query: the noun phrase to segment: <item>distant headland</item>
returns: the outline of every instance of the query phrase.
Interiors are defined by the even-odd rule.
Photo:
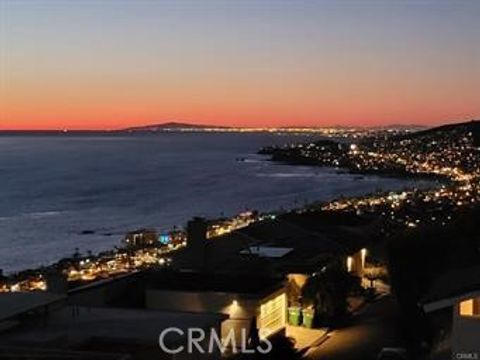
[[[387,130],[391,129],[413,131],[425,130],[428,126],[412,124],[394,124],[382,126],[369,127],[332,125],[328,126],[324,125],[320,126],[285,126],[279,127],[269,126],[261,127],[231,126],[200,124],[191,123],[179,121],[170,121],[162,123],[142,125],[110,130],[69,129],[37,130],[20,130],[16,129],[6,130],[0,130],[0,135],[14,135],[43,134],[47,135],[64,134],[118,134],[133,133],[146,134],[153,133],[212,132],[229,132],[233,133],[250,132],[273,132],[296,133],[316,133],[325,134],[364,130]]]
[[[411,132],[418,132],[424,130],[436,128],[434,126],[430,126],[414,124],[390,124],[379,126],[352,126],[330,125],[308,126],[284,126],[278,127],[272,126],[258,127],[236,126],[231,126],[200,124],[179,121],[171,121],[163,123],[150,124],[117,129],[96,130],[82,129],[60,129],[44,130],[40,129],[24,130],[14,129],[4,130],[0,130],[0,135],[26,135],[30,134],[39,135],[73,134],[77,135],[102,134],[117,134],[136,133],[140,134],[161,133],[184,133],[209,132],[214,133],[218,132],[223,133],[273,132],[288,133],[318,133],[324,135],[345,134],[352,132],[382,132],[386,131]],[[455,126],[458,124],[462,124],[465,120],[450,121],[446,126]]]

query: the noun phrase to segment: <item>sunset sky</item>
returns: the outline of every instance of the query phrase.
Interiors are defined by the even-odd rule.
[[[88,0],[76,1],[58,0],[44,1],[0,0],[0,129],[111,129],[170,121],[245,126],[282,126],[410,124],[434,124],[480,117],[480,1],[470,0],[435,1],[431,0],[324,0],[258,0],[218,1]]]

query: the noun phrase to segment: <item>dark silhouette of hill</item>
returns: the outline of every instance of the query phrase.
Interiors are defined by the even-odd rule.
[[[448,135],[455,136],[461,134],[467,134],[471,133],[474,140],[474,146],[480,146],[480,120],[471,120],[471,121],[459,123],[447,124],[421,131],[408,135],[402,136],[402,138],[411,139],[415,138],[417,139],[422,137],[443,136]]]
[[[209,128],[229,128],[225,126],[218,126],[199,124],[194,124],[179,122],[165,122],[167,123],[156,124],[141,126],[127,128],[121,131],[139,132],[158,131],[172,130],[191,129],[200,129],[198,130]]]

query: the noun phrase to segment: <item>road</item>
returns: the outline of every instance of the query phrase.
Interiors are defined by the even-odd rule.
[[[364,360],[375,359],[379,351],[384,347],[399,347],[398,336],[396,330],[396,322],[397,314],[395,301],[392,296],[386,296],[367,306],[354,317],[351,323],[344,328],[333,331],[331,336],[328,340],[318,347],[310,349],[304,357],[309,360],[356,360],[360,359]]]

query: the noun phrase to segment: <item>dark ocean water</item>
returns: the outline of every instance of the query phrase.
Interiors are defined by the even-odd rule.
[[[48,264],[73,253],[74,249],[98,251],[118,245],[126,231],[144,227],[153,227],[161,231],[168,230],[174,225],[182,226],[193,215],[207,216],[232,215],[248,208],[267,210],[292,207],[307,201],[331,199],[340,195],[356,195],[370,192],[379,188],[390,190],[412,186],[412,182],[368,176],[360,180],[352,175],[338,173],[333,169],[280,165],[265,161],[264,157],[254,154],[263,145],[305,141],[305,137],[283,136],[272,134],[178,134],[170,133],[154,135],[86,135],[0,136],[0,267],[7,272]],[[237,158],[246,158],[240,163]]]

